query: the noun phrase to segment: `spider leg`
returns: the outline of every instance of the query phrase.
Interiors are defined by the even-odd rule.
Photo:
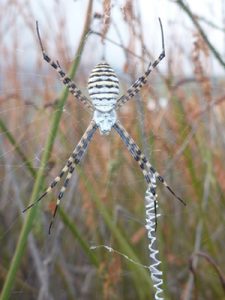
[[[73,163],[74,164],[79,164],[87,148],[87,147],[91,140],[94,134],[98,127],[94,121],[92,120],[90,124],[83,135],[81,139],[75,148],[73,152],[69,158],[66,165],[64,167],[60,173],[52,182],[46,190],[36,201],[32,203],[23,210],[24,213],[26,211],[35,205],[45,197],[48,193],[52,191],[52,190],[60,181],[64,174],[68,171],[68,174],[65,181],[64,186],[66,185],[67,187],[68,182],[66,182],[70,173],[71,173]]]
[[[175,193],[160,174],[155,170],[140,149],[136,144],[129,134],[121,124],[118,120],[113,126],[113,127],[117,132],[118,133],[128,149],[132,156],[138,163],[144,175],[147,184],[151,183],[151,174],[155,174],[156,178],[167,188],[174,197],[185,205],[187,204],[178,196]],[[155,195],[155,191],[154,189],[150,191]]]
[[[51,232],[51,228],[54,222],[55,217],[59,206],[62,198],[63,198],[65,192],[70,180],[72,176],[72,174],[75,168],[75,163],[73,162],[69,168],[69,170],[63,185],[60,190],[59,194],[58,195],[56,204],[52,217],[49,227],[49,229],[48,233],[50,234]],[[79,163],[77,159],[77,164]]]
[[[76,86],[75,82],[71,80],[67,74],[63,71],[58,61],[55,61],[51,59],[45,51],[44,49],[40,35],[38,24],[37,20],[36,23],[36,28],[39,42],[43,56],[44,60],[48,63],[56,70],[60,77],[60,79],[63,83],[64,85],[68,87],[69,91],[81,102],[86,106],[92,111],[93,111],[93,107],[91,102],[88,98],[83,95],[80,89]]]
[[[165,56],[165,51],[164,38],[163,29],[160,17],[159,20],[161,32],[162,42],[162,51],[159,56],[152,64],[150,62],[147,69],[144,74],[135,81],[127,91],[126,94],[125,94],[118,99],[116,105],[116,109],[118,109],[122,106],[134,96],[139,92],[143,85],[147,83],[147,78],[154,68],[156,68],[156,67]]]

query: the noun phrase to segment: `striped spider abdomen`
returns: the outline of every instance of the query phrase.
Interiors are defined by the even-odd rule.
[[[88,91],[93,104],[96,109],[102,111],[108,111],[114,108],[119,94],[119,81],[113,69],[109,65],[109,64],[105,62],[101,62],[93,69],[89,77],[88,84]]]
[[[113,69],[109,65],[109,64],[105,62],[101,62],[93,69],[89,77],[88,84],[88,91],[94,107],[94,119],[96,123],[99,127],[101,134],[108,134],[115,123],[117,119],[116,116],[115,108],[119,93],[119,81]]]

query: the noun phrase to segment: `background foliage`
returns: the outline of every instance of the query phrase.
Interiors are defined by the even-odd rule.
[[[28,202],[35,200],[44,188],[58,173],[88,125],[91,116],[60,84],[54,71],[42,60],[35,30],[36,15],[30,3],[18,0],[0,2],[0,148],[0,277],[1,299],[151,299],[152,289],[149,273],[145,266],[149,263],[145,227],[144,199],[145,183],[138,166],[132,159],[119,138],[114,132],[106,137],[97,133],[83,162],[74,176],[62,202],[62,207],[49,237],[48,232],[49,221],[54,208],[57,190],[24,216],[21,212]],[[224,257],[224,194],[225,188],[224,153],[225,139],[224,132],[225,110],[224,73],[224,57],[207,32],[215,32],[225,39],[225,26],[223,22],[213,23],[203,15],[197,15],[188,2],[164,0],[167,5],[179,8],[182,19],[189,20],[188,26],[174,18],[174,22],[163,22],[166,38],[171,37],[166,50],[166,58],[151,77],[139,96],[122,108],[119,114],[121,122],[150,159],[152,163],[172,187],[187,203],[187,208],[179,204],[162,186],[158,185],[158,197],[161,216],[158,222],[158,234],[165,278],[166,299],[225,299]],[[122,66],[115,65],[121,84],[121,93],[143,72],[150,60],[159,55],[161,42],[158,28],[151,39],[154,51],[149,52],[145,26],[142,21],[139,2],[128,0],[121,3],[102,0],[102,5],[93,1],[86,1],[86,10],[77,30],[78,41],[73,44],[73,49],[77,49],[74,56],[69,45],[68,25],[62,1],[56,1],[49,12],[44,6],[39,9],[42,14],[40,29],[45,47],[50,55],[58,60],[65,70],[70,70],[71,75],[84,92],[88,75],[105,50],[108,62],[115,61],[115,56],[122,57]],[[21,48],[20,41],[23,34],[20,28],[25,28],[32,48]],[[193,37],[184,42],[174,30],[178,25],[183,37]],[[73,6],[76,11],[81,1],[74,1]],[[110,253],[104,246],[109,246],[113,249]]]

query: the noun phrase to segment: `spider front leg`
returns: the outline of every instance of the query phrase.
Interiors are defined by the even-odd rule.
[[[58,61],[53,61],[45,51],[43,46],[39,31],[38,23],[36,20],[36,28],[39,42],[43,56],[44,60],[48,63],[56,70],[60,77],[60,79],[63,83],[64,85],[68,87],[69,91],[81,102],[86,106],[92,111],[93,111],[93,106],[90,100],[82,94],[81,90],[76,86],[75,82],[71,80],[67,74],[63,71]]]
[[[55,216],[59,205],[61,200],[68,185],[70,179],[74,170],[75,166],[79,164],[85,153],[90,142],[91,142],[92,138],[98,127],[93,119],[83,135],[81,139],[75,148],[68,160],[67,163],[61,171],[59,175],[55,178],[46,190],[36,201],[32,203],[23,210],[24,213],[26,211],[35,205],[44,198],[47,194],[51,192],[54,187],[60,182],[64,174],[68,171],[68,173],[63,185],[58,196],[56,205],[52,220],[50,224],[49,230],[49,234]]]
[[[143,85],[147,83],[147,78],[154,68],[156,68],[156,67],[165,56],[165,51],[164,38],[163,29],[160,17],[159,19],[160,27],[161,31],[162,45],[162,51],[159,56],[153,63],[149,63],[148,67],[144,74],[135,81],[133,85],[128,89],[125,95],[121,96],[118,100],[116,105],[116,109],[118,109],[122,106],[134,96],[139,92]]]
[[[152,166],[140,149],[134,141],[129,134],[121,124],[118,120],[113,126],[113,127],[117,132],[118,133],[128,149],[132,156],[138,163],[140,167],[141,168],[147,184],[151,183],[151,174],[154,174],[159,181],[172,193],[174,197],[185,205],[187,204],[178,196],[175,193],[170,187],[164,179]],[[152,193],[155,194],[155,190],[152,190]]]

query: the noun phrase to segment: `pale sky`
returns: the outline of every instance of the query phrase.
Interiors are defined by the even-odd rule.
[[[142,18],[145,40],[147,48],[157,56],[161,48],[160,37],[160,33],[158,21],[158,17],[162,18],[165,34],[166,49],[173,47],[174,36],[178,40],[182,48],[184,48],[188,56],[193,44],[193,27],[191,22],[184,12],[175,4],[173,0],[140,0],[138,1]],[[63,0],[48,0],[30,1],[29,5],[32,9],[34,27],[36,18],[39,22],[41,33],[50,35],[48,47],[56,48],[57,44],[56,37],[60,30],[60,24],[56,16],[60,14],[66,16],[66,25],[67,31],[62,33],[67,35],[71,52],[71,60],[75,49],[75,42],[79,40],[81,34],[88,0]],[[221,27],[223,18],[222,13],[224,10],[225,0],[187,0],[187,2],[195,13],[199,14]],[[114,7],[112,10],[112,16],[117,25],[120,30],[120,33],[125,43],[127,38],[127,29],[124,25],[120,11],[120,7],[124,5],[125,1],[119,0],[112,0]],[[224,36],[219,30],[214,30],[202,23],[208,34],[211,41],[217,48],[221,54],[225,54],[225,45]],[[123,63],[123,54],[121,50],[107,43],[106,54],[107,60],[115,67],[120,69],[119,64]],[[34,40],[25,34],[26,28],[21,35],[21,43],[17,49],[24,57],[24,51],[29,58],[32,51]],[[88,60],[98,64],[98,56],[101,55],[102,48],[100,40],[97,36],[92,36],[89,42],[96,46],[92,57],[88,53]],[[94,11],[102,12],[102,1],[94,1],[95,4]],[[213,66],[216,73],[224,72],[213,59]],[[117,41],[119,40],[112,29],[107,36]],[[99,32],[99,24],[96,20],[94,29]],[[28,2],[24,0],[16,0],[24,4]],[[10,13],[6,13],[5,18],[10,17]],[[47,22],[51,24],[51,28],[48,27]],[[6,0],[0,0],[3,2],[9,2]],[[10,30],[8,36],[10,39]]]

